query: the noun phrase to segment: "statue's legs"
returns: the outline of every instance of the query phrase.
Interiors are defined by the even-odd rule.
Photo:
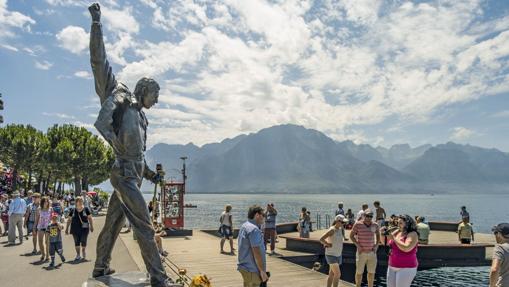
[[[121,202],[118,195],[118,191],[115,190],[112,195],[109,202],[108,207],[105,223],[104,227],[99,235],[97,242],[97,252],[95,265],[95,269],[99,270],[103,270],[108,268],[111,260],[111,254],[116,240],[122,228],[125,223],[125,217]]]
[[[167,278],[154,238],[154,231],[145,201],[139,187],[141,183],[141,176],[143,173],[144,162],[120,161],[115,164],[112,170],[111,179],[111,183],[116,191],[118,203],[114,202],[114,206],[110,206],[108,210],[108,217],[110,214],[110,209],[115,208],[116,210],[112,211],[111,226],[109,225],[107,220],[101,235],[105,234],[103,238],[99,237],[98,242],[96,269],[108,267],[114,242],[123,224],[124,218],[120,213],[124,214],[130,222],[137,239],[146,268],[150,275],[152,287],[162,285]],[[104,249],[100,249],[99,244],[99,240],[110,241],[110,242],[100,244],[104,245]],[[106,228],[110,228],[110,231],[105,231]]]

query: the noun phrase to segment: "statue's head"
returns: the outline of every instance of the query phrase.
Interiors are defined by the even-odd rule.
[[[137,83],[134,92],[136,99],[143,107],[148,109],[157,103],[158,101],[159,92],[160,88],[158,84],[154,79],[143,77]]]

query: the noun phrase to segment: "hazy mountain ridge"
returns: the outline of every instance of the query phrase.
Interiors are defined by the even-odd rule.
[[[509,165],[509,155],[496,149],[486,149],[472,146],[449,143],[435,146],[425,145],[413,148],[407,144],[395,145],[389,148],[379,147],[375,148],[367,144],[358,145],[350,141],[337,142],[318,131],[294,125],[281,125],[264,129],[252,134],[239,136],[199,147],[191,143],[186,145],[176,145],[158,144],[147,151],[147,162],[151,167],[160,162],[172,177],[178,177],[176,170],[181,168],[181,156],[188,156],[188,190],[195,192],[262,192],[315,193],[326,192],[339,193],[414,192],[469,191],[471,187],[481,188],[486,185],[508,183]]]

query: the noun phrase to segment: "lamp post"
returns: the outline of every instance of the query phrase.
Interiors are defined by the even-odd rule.
[[[4,103],[2,99],[2,95],[0,92],[0,111],[3,110],[4,110]],[[1,125],[4,121],[3,117],[4,116],[0,115],[0,123]]]

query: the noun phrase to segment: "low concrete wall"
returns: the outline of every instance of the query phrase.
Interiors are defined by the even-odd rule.
[[[465,245],[453,244],[433,244],[429,245],[422,245],[418,247],[418,251],[419,269],[425,269],[443,267],[486,266],[490,265],[490,261],[486,259],[486,248],[492,245],[486,244]],[[317,239],[296,238],[292,236],[284,236],[280,236],[286,239],[286,249],[294,251],[305,252],[317,255],[324,255],[324,249],[321,243]],[[345,242],[343,249],[343,259],[345,263],[354,263],[356,254],[356,246],[350,242]],[[379,266],[387,266],[388,254],[389,249],[381,245],[377,254]]]
[[[276,228],[278,235],[281,234],[296,232],[297,230],[297,222],[292,222],[288,223],[276,224]],[[219,231],[218,230],[219,228],[215,230],[214,229],[210,229],[200,230],[204,232],[215,236],[220,237]],[[234,229],[233,232],[233,237],[237,239],[238,235],[239,229]]]
[[[276,224],[276,229],[278,234],[282,234],[294,232],[297,232],[297,228],[298,222],[292,222],[288,223]]]
[[[456,223],[452,222],[434,222],[432,221],[428,223],[430,227],[431,230],[442,231],[446,231],[457,232],[457,227],[458,229],[459,222]]]

